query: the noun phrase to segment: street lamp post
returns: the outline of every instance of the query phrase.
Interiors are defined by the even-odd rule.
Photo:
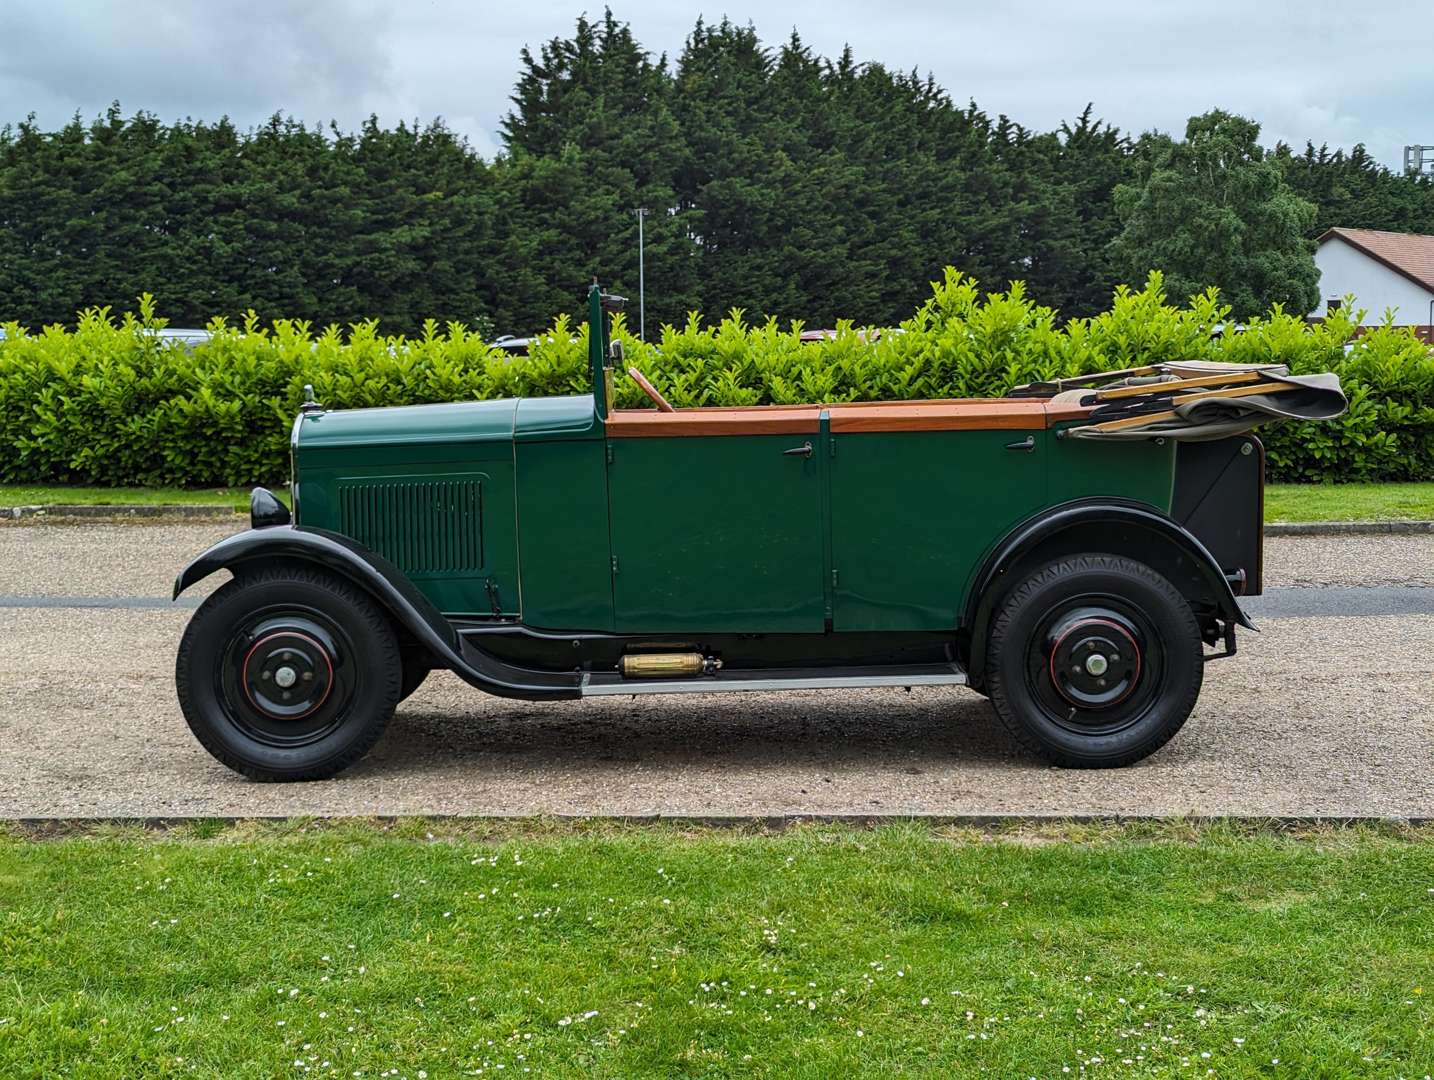
[[[639,261],[639,339],[645,341],[645,283],[643,219],[651,212],[646,208],[635,208],[633,212],[637,218],[638,226]]]

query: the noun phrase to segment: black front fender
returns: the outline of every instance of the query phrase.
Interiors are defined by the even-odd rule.
[[[994,545],[968,584],[962,625],[970,632],[969,666],[974,684],[979,684],[984,666],[986,628],[1012,571],[1038,554],[1053,557],[1087,550],[1127,555],[1161,570],[1194,606],[1208,606],[1210,614],[1228,623],[1252,629],[1254,625],[1240,607],[1227,575],[1201,541],[1186,528],[1149,505],[1125,500],[1078,500],[1047,510],[1018,524]]]
[[[323,530],[281,526],[247,530],[218,542],[191,562],[176,578],[173,597],[222,568],[241,574],[244,568],[277,561],[306,563],[326,569],[364,589],[442,666],[449,668],[474,685],[496,695],[541,700],[580,697],[577,675],[530,670],[505,663],[462,639],[449,621],[398,567],[380,555],[349,538]]]

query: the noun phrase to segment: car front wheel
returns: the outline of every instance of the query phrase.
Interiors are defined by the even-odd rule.
[[[201,744],[220,762],[252,779],[270,781],[307,780],[331,777],[361,758],[381,736],[399,698],[402,670],[398,643],[388,618],[368,595],[342,579],[315,569],[295,565],[244,571],[205,600],[192,618],[181,642],[176,665],[177,692],[184,717]]]
[[[1036,571],[1002,598],[988,635],[987,688],[996,713],[1017,740],[1046,759],[1066,767],[1093,768],[1129,765],[1155,752],[1176,734],[1194,707],[1203,679],[1203,650],[1198,625],[1187,601],[1165,578],[1146,565],[1115,555],[1086,554],[1064,557]]]

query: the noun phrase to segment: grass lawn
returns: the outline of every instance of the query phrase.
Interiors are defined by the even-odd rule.
[[[247,509],[252,488],[185,489],[181,488],[120,488],[61,486],[0,486],[0,506],[63,504],[80,505],[221,505]],[[287,490],[276,490],[276,494],[287,503]]]
[[[153,835],[116,827],[64,839],[0,838],[0,1076],[72,1076],[606,1077],[1131,1076],[1424,1077],[1434,1063],[1434,829],[1346,829],[1277,836],[1231,826],[1056,826],[989,835],[900,824],[869,831],[813,826],[772,834],[658,826],[428,823],[212,825]]]
[[[1266,487],[1265,518],[1267,522],[1341,521],[1354,520],[1434,520],[1434,483],[1353,483],[1333,485],[1308,485],[1276,484]]]

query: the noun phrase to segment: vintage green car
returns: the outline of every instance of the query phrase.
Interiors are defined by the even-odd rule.
[[[378,740],[397,705],[439,667],[494,695],[541,700],[617,695],[964,685],[988,696],[1001,720],[1024,746],[1063,766],[1095,767],[1131,764],[1161,747],[1186,721],[1201,687],[1205,661],[1235,652],[1235,627],[1251,625],[1236,597],[1261,592],[1264,450],[1249,428],[1274,418],[1335,416],[1345,405],[1333,376],[1290,377],[1284,368],[1170,364],[1024,387],[1004,399],[673,409],[634,368],[630,371],[657,408],[614,410],[609,315],[621,301],[592,289],[589,297],[592,394],[329,412],[310,400],[292,425],[292,514],[267,490],[254,491],[251,528],[215,545],[178,574],[174,596],[221,568],[233,574],[194,614],[177,653],[177,689],[184,716],[201,743],[224,764],[258,780],[327,778],[358,760]]]

